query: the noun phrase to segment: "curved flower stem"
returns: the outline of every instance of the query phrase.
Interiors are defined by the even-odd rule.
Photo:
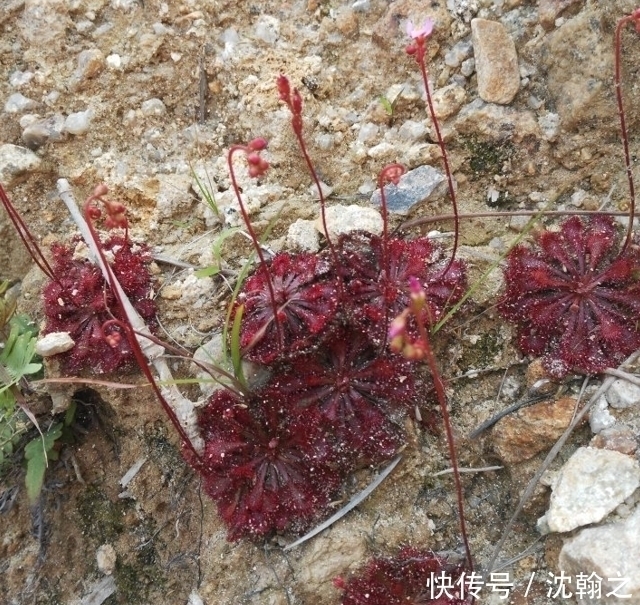
[[[453,247],[449,261],[442,273],[445,276],[455,259],[459,241],[459,216],[455,188],[451,171],[449,164],[445,143],[441,133],[435,110],[428,80],[428,75],[424,56],[426,50],[423,45],[422,52],[415,53],[415,58],[419,65],[426,94],[428,108],[431,120],[434,126],[437,142],[440,148],[447,180],[449,193],[453,210],[454,224],[454,240]],[[426,47],[426,39],[424,42]]]
[[[95,207],[91,205],[93,201],[101,196],[95,194],[85,201],[84,214],[87,226],[101,262],[101,266],[106,273],[108,283],[126,320],[113,319],[106,322],[102,329],[111,325],[116,325],[124,331],[137,363],[152,387],[165,412],[178,432],[184,447],[190,450],[198,464],[202,464],[202,457],[190,439],[172,407],[168,404],[155,380],[140,346],[125,306],[124,295],[119,287],[119,283],[113,271],[106,258],[98,235],[93,224],[93,211]]]
[[[378,186],[380,190],[381,200],[381,206],[383,222],[382,247],[382,256],[380,266],[383,272],[382,283],[385,289],[390,273],[388,247],[388,242],[389,238],[388,231],[388,211],[385,190],[384,188],[386,183],[392,183],[397,185],[401,176],[406,173],[405,167],[398,163],[385,166],[380,173],[378,177]],[[385,314],[383,326],[383,335],[381,350],[385,349],[388,335],[387,331],[389,323],[389,310],[387,305],[385,305]]]
[[[628,136],[622,91],[621,64],[621,36],[623,28],[630,22],[636,23],[636,30],[640,31],[639,27],[640,21],[640,9],[636,9],[632,14],[622,18],[618,21],[615,34],[615,78],[614,82],[624,155],[625,166],[630,196],[629,219],[626,236],[620,252],[619,257],[623,256],[627,249],[632,237],[633,223],[635,215],[635,189],[629,149]]]
[[[242,145],[237,144],[230,147],[227,157],[228,165],[233,189],[241,211],[242,216],[265,274],[276,328],[281,347],[284,343],[281,322],[280,324],[278,306],[275,294],[275,290],[267,264],[260,244],[252,225],[244,204],[237,181],[233,164],[233,155],[239,151],[246,153],[249,151],[247,147]]]
[[[60,283],[60,281],[56,275],[41,249],[38,243],[21,216],[9,198],[1,184],[0,185],[0,201],[4,207],[17,233],[32,259],[44,274],[51,280]]]
[[[459,519],[462,538],[464,545],[468,571],[474,571],[473,563],[466,526],[461,478],[450,416],[448,411],[446,394],[444,384],[435,357],[427,330],[422,320],[422,312],[418,311],[413,313],[418,325],[422,349],[432,376],[436,394],[443,418],[446,434],[450,460],[453,471],[454,481],[456,490]]]

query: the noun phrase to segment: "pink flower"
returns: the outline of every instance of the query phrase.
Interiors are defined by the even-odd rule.
[[[408,20],[406,26],[406,31],[408,36],[415,40],[423,40],[431,35],[435,24],[433,19],[427,17],[424,21],[422,27],[416,28],[411,20]]]

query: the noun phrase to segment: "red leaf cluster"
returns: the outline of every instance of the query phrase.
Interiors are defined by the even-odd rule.
[[[460,592],[460,579],[464,571],[463,565],[449,564],[446,560],[430,551],[423,551],[410,547],[404,547],[396,557],[376,558],[372,560],[355,576],[346,582],[338,577],[333,583],[343,590],[341,605],[463,605],[470,602],[470,598],[462,598]]]
[[[301,410],[275,390],[270,387],[244,398],[225,390],[216,391],[200,415],[200,427],[206,444],[203,459],[203,473],[206,491],[216,501],[220,515],[229,526],[229,540],[235,540],[241,537],[261,537],[279,530],[289,529],[300,530],[326,506],[344,478],[336,463],[332,437],[313,410]]]
[[[640,250],[633,244],[620,256],[616,223],[610,217],[599,215],[588,220],[572,217],[562,224],[559,231],[545,231],[539,234],[534,247],[517,246],[510,252],[505,273],[506,291],[498,307],[501,315],[517,324],[520,349],[526,354],[542,356],[545,367],[552,376],[562,377],[571,372],[593,374],[617,365],[640,346],[640,331],[637,326],[640,313]]]
[[[113,318],[123,320],[124,316],[97,266],[88,260],[74,257],[74,247],[57,244],[52,246],[53,270],[56,278],[43,289],[44,310],[46,322],[44,333],[59,332],[68,332],[76,344],[71,350],[57,355],[65,371],[73,373],[89,368],[95,373],[108,373],[132,367],[135,361],[126,337],[120,338],[116,346],[112,346],[106,341],[102,328],[103,324]],[[134,306],[147,323],[153,326],[156,310],[151,295],[151,280],[148,268],[150,257],[147,247],[133,244],[121,236],[113,236],[103,244],[104,251],[113,259],[111,265],[115,275]],[[111,332],[119,329],[113,326]]]

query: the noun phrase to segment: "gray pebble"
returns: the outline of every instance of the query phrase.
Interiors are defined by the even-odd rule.
[[[408,213],[414,206],[428,200],[434,200],[443,196],[447,190],[446,178],[443,174],[431,166],[423,165],[407,173],[401,177],[397,186],[391,183],[385,186],[386,201],[388,210],[403,215]],[[370,202],[378,207],[381,203],[381,197],[380,190],[376,190],[371,197]]]
[[[166,112],[166,107],[162,100],[157,98],[153,98],[143,102],[141,106],[141,110],[144,116],[148,117],[155,116],[163,116]]]
[[[610,406],[615,409],[623,409],[638,404],[640,401],[640,387],[629,382],[623,379],[619,379],[614,381],[605,396]]]
[[[20,123],[23,126],[22,137],[23,142],[31,149],[37,149],[48,141],[54,142],[62,140],[64,137],[63,130],[64,132],[65,117],[61,114],[57,113],[43,120],[37,119],[25,124]]]

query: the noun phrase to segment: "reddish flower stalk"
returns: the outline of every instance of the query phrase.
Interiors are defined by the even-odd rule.
[[[459,221],[456,194],[451,170],[449,164],[445,143],[441,133],[437,117],[435,113],[432,96],[430,89],[425,59],[427,41],[433,30],[434,22],[428,17],[421,28],[415,28],[411,22],[407,22],[407,34],[414,40],[406,48],[407,54],[412,55],[419,65],[426,94],[428,109],[435,131],[437,142],[440,148],[447,180],[449,193],[454,215],[454,242],[450,260],[443,271],[443,275],[448,272],[455,259],[459,241]]]
[[[329,236],[326,218],[326,202],[320,181],[307,150],[302,131],[303,130],[302,111],[302,98],[297,88],[291,89],[290,83],[288,79],[285,75],[281,74],[276,81],[280,100],[286,104],[292,114],[291,125],[303,156],[318,192],[320,203],[323,229],[334,264],[338,266],[338,256],[334,246]]]
[[[621,136],[623,147],[626,172],[630,196],[629,221],[626,236],[618,257],[624,256],[632,237],[633,222],[635,215],[635,189],[632,171],[624,106],[622,93],[621,70],[621,34],[624,27],[629,23],[634,23],[636,32],[640,34],[640,9],[636,9],[632,14],[620,19],[617,24],[615,36],[615,88],[621,132]]]
[[[398,163],[385,166],[378,176],[378,186],[380,190],[381,198],[381,204],[383,223],[382,248],[382,257],[381,268],[386,279],[389,279],[390,268],[389,265],[388,242],[389,238],[388,233],[388,214],[385,190],[384,188],[386,183],[391,183],[397,185],[402,175],[406,173],[406,168]],[[384,327],[388,325],[389,307],[385,307]],[[385,341],[381,346],[385,347]]]
[[[118,281],[104,253],[101,241],[94,227],[93,220],[99,216],[99,210],[93,205],[94,201],[99,200],[103,202],[102,197],[108,192],[105,184],[96,187],[93,194],[84,203],[84,213],[90,233],[99,255],[102,265],[106,270],[108,284],[122,313],[123,320],[113,319],[103,323],[102,332],[107,343],[112,347],[120,345],[121,335],[111,329],[117,327],[124,332],[137,363],[147,379],[167,415],[179,434],[183,447],[189,451],[189,456],[192,457],[191,463],[197,470],[200,466],[201,457],[186,433],[175,413],[164,397],[151,371],[135,334],[135,330],[128,315],[125,310],[125,305],[118,286]],[[115,213],[113,220],[126,221],[123,208],[111,206]],[[107,205],[108,213],[111,208]]]
[[[268,162],[258,154],[267,147],[267,141],[261,137],[252,140],[246,145],[237,144],[231,147],[227,156],[229,170],[233,189],[239,204],[242,216],[250,236],[264,272],[275,324],[280,346],[283,346],[283,335],[278,313],[278,307],[275,290],[263,252],[243,201],[237,181],[233,164],[233,155],[238,152],[246,153],[246,158],[249,165],[249,175],[255,178],[263,175],[269,167]]]
[[[463,492],[457,456],[450,417],[448,410],[445,388],[423,319],[423,312],[427,303],[425,290],[417,279],[413,278],[410,281],[410,295],[411,301],[409,307],[391,323],[389,330],[390,347],[394,352],[401,353],[409,359],[426,361],[431,373],[436,394],[443,418],[456,489],[461,532],[469,571],[473,571],[473,562],[467,534],[463,498]],[[418,337],[414,338],[407,329],[407,319],[410,314],[414,317],[418,328]]]
[[[48,278],[54,281],[58,281],[55,272],[44,255],[40,247],[35,238],[5,192],[4,188],[0,184],[0,200],[5,209],[19,236],[32,259]]]

